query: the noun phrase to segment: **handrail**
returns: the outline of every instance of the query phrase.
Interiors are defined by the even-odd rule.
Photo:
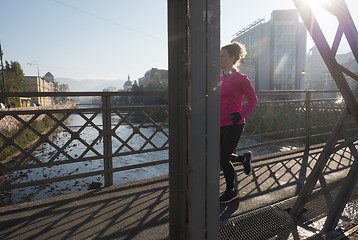
[[[18,96],[27,97],[48,96],[52,96],[50,97],[57,96],[147,96],[145,95],[152,96],[164,96],[168,95],[168,91],[137,91],[139,92],[133,91],[135,92],[9,92],[1,93],[3,97],[7,98],[8,97],[20,97]]]

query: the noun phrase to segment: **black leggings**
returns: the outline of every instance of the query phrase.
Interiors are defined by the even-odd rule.
[[[226,182],[226,186],[229,190],[234,188],[234,181],[235,171],[230,159],[231,154],[233,153],[236,148],[240,138],[243,131],[244,125],[243,125],[233,124],[235,125],[225,126],[220,128],[220,162],[224,175]]]

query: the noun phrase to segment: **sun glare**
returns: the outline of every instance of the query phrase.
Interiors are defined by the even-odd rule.
[[[308,2],[318,4],[330,4],[331,1],[329,0],[307,0]]]
[[[325,7],[323,6],[327,6],[331,5],[331,0],[306,0],[310,5],[311,7],[315,9]]]
[[[318,20],[321,19],[326,21],[332,23],[332,21],[328,21],[329,18],[333,16],[325,9],[325,5],[327,7],[331,5],[331,0],[307,0],[315,16]]]
[[[326,10],[324,6],[330,6],[333,2],[335,0],[306,0],[310,6],[315,18],[320,26],[320,27],[324,34],[329,45],[330,43],[330,46],[333,42],[336,31],[338,27],[338,22],[337,18],[328,11]]]

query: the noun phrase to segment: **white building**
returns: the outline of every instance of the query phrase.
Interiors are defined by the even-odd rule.
[[[132,87],[132,82],[130,80],[130,75],[128,75],[128,80],[124,83],[123,88],[124,91],[131,91]]]
[[[255,73],[243,73],[254,76],[253,82],[255,86],[255,90],[282,90],[305,89],[303,75],[305,67],[306,45],[306,40],[307,32],[303,23],[298,21],[298,14],[297,10],[276,10],[271,13],[271,18],[269,22],[264,23],[262,18],[235,34],[235,37],[232,42],[236,41],[244,44],[248,52],[247,57],[253,59]]]
[[[144,77],[138,79],[138,84],[141,86],[145,86],[154,79],[155,74],[157,73],[161,74],[160,75],[164,85],[166,85],[168,82],[168,71],[166,70],[159,69],[155,68],[151,68],[153,69],[147,71],[144,76]]]

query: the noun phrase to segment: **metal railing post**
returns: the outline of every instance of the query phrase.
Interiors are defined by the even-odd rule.
[[[306,107],[305,122],[305,151],[307,151],[308,153],[310,146],[310,131],[311,123],[310,125],[311,113],[311,93],[308,91],[306,91],[305,103]]]
[[[104,183],[106,187],[109,186],[113,185],[113,174],[112,169],[113,171],[112,156],[111,158],[112,150],[111,129],[111,107],[110,96],[106,95],[107,96],[102,96],[102,107],[103,111],[102,115],[103,127],[103,143],[104,165],[104,169],[106,172],[104,175]]]

